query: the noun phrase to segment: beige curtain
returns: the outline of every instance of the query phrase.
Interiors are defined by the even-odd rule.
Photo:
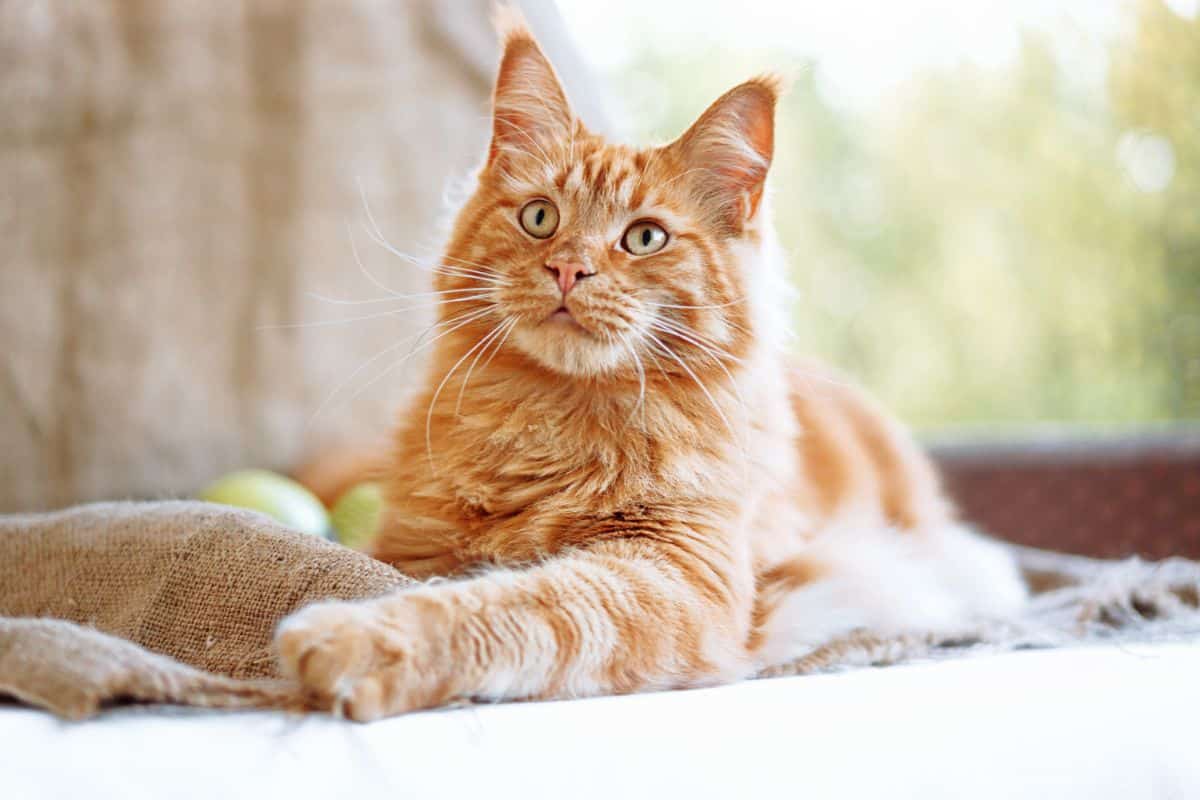
[[[359,182],[384,235],[403,251],[425,256],[437,251],[447,186],[469,175],[487,141],[488,98],[496,51],[485,0],[92,0],[0,1],[0,511],[49,508],[92,499],[186,495],[221,472],[246,465],[285,469],[327,444],[381,436],[415,377],[416,359],[362,388],[408,350],[401,345],[355,373],[367,359],[429,324],[428,309],[327,327],[277,327],[379,313],[382,304],[337,305],[309,298],[309,292],[347,300],[373,299],[384,293],[357,269],[346,234],[349,222],[365,265],[378,281],[397,291],[423,291],[429,275],[387,254],[363,235]],[[603,127],[590,87],[551,3],[524,3],[584,117]]]

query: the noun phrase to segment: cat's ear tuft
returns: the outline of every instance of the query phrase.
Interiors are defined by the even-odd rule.
[[[551,65],[518,10],[508,5],[497,4],[493,10],[493,19],[502,41],[503,50],[493,95],[493,133],[488,159],[489,164],[509,153],[524,154],[545,160],[545,153],[557,150],[560,143],[569,139],[575,122],[563,89]]]
[[[510,38],[517,37],[534,38],[525,16],[521,9],[513,3],[496,0],[491,4],[490,15],[492,25],[502,45],[506,44]]]
[[[691,184],[702,188],[703,200],[716,204],[724,222],[738,230],[757,213],[774,149],[774,111],[784,83],[778,75],[764,75],[750,80],[732,89],[713,103],[688,130],[670,146],[678,151],[685,170],[695,170]]]

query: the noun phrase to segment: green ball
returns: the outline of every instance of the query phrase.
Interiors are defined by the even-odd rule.
[[[342,494],[333,507],[331,514],[331,520],[338,541],[347,546],[358,549],[365,545],[375,534],[380,526],[385,502],[382,488],[378,483],[366,482],[356,485]]]
[[[303,486],[281,475],[265,470],[242,470],[225,475],[211,484],[199,494],[199,500],[259,511],[298,531],[322,537],[330,537],[330,519],[320,501]]]

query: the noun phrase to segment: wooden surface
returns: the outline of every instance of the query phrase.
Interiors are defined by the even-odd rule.
[[[1153,434],[1100,439],[1085,437],[1035,437],[1025,441],[934,445],[932,449],[942,467],[948,487],[965,518],[990,533],[1024,545],[1098,557],[1138,555],[1152,560],[1175,556],[1200,558],[1200,437],[1194,428],[1181,428]]]

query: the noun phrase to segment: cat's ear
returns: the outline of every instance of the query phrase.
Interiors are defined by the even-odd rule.
[[[551,65],[518,12],[508,6],[497,6],[494,13],[495,22],[503,42],[503,51],[493,95],[493,133],[488,159],[489,165],[505,154],[516,151],[545,159],[545,153],[553,151],[570,138],[575,122],[563,89]]]
[[[684,169],[694,176],[688,183],[701,188],[702,201],[714,204],[724,223],[738,230],[758,212],[766,176],[773,157],[774,137],[774,110],[783,83],[777,76],[767,75],[750,80],[734,88],[714,102],[682,136],[668,147],[677,151]]]

